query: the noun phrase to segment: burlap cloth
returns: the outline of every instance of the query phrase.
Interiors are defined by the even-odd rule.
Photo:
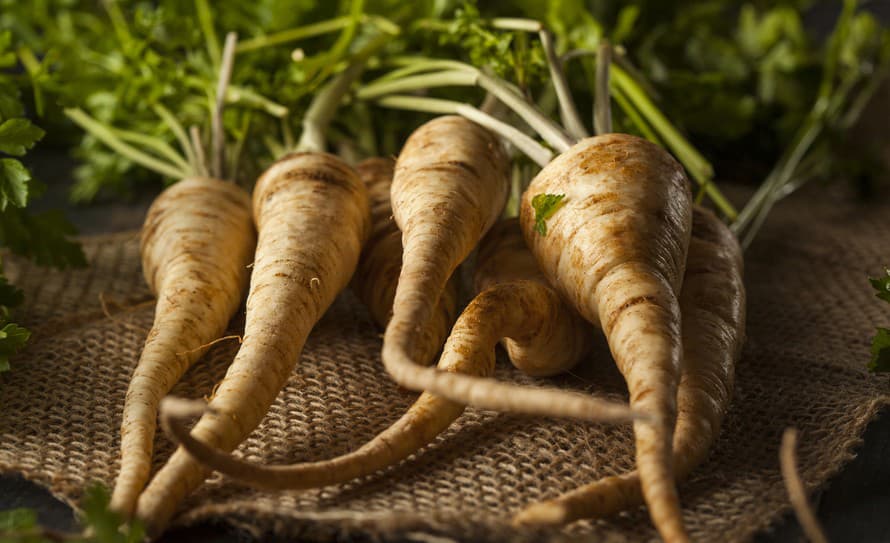
[[[870,376],[865,369],[873,326],[890,320],[888,309],[875,299],[865,276],[890,263],[890,205],[854,205],[848,198],[819,188],[780,205],[747,257],[746,281],[749,290],[748,343],[738,368],[735,398],[723,432],[709,459],[681,489],[686,524],[697,541],[746,541],[789,509],[776,458],[782,430],[789,425],[801,429],[801,473],[810,490],[821,486],[852,457],[867,423],[890,398],[887,377]],[[303,492],[271,493],[254,491],[214,477],[183,504],[177,525],[215,518],[253,531],[323,540],[342,538],[420,540],[541,540],[548,536],[637,541],[655,537],[642,508],[608,521],[577,523],[560,532],[516,532],[504,520],[526,503],[555,496],[584,482],[632,467],[630,430],[469,410],[438,440],[396,467],[350,484]],[[140,273],[135,233],[88,238],[84,244],[92,265],[89,269],[63,273],[36,268],[11,258],[6,264],[9,275],[25,289],[27,304],[20,316],[36,333],[28,349],[13,360],[13,370],[0,378],[0,471],[22,473],[71,505],[77,503],[86,484],[95,480],[111,485],[118,467],[118,429],[126,386],[152,318],[153,306]],[[353,296],[345,292],[314,331],[292,378],[259,428],[238,451],[251,460],[276,463],[323,459],[351,450],[396,420],[415,396],[396,387],[384,376],[379,358],[380,337]],[[624,384],[601,348],[583,368],[555,383],[618,398],[624,397]],[[238,346],[231,342],[218,345],[188,373],[172,393],[192,397],[208,395]],[[502,363],[497,377],[530,384],[543,383],[522,377]],[[172,452],[167,438],[157,437],[157,466]],[[107,303],[109,316],[101,309],[100,294]]]

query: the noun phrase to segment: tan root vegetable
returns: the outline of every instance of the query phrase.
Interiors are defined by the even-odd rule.
[[[431,318],[448,279],[497,219],[505,203],[509,186],[507,154],[495,136],[477,124],[457,116],[444,116],[433,119],[415,130],[407,140],[399,156],[391,189],[391,203],[395,220],[402,232],[403,260],[393,304],[393,314],[385,332],[382,356],[385,367],[397,383],[408,388],[423,391],[425,383],[418,381],[417,348],[421,331]]]
[[[683,367],[678,394],[678,415],[673,444],[675,477],[679,480],[685,479],[694,468],[703,461],[717,436],[730,402],[735,368],[744,339],[745,319],[745,291],[742,279],[742,256],[738,242],[726,226],[709,211],[697,207],[694,212],[692,234],[680,303],[682,317]],[[608,516],[642,504],[639,472],[634,471],[623,475],[605,478],[577,489],[555,499],[530,506],[516,517],[518,523],[560,524],[583,518]]]
[[[489,377],[494,370],[496,344],[501,337],[510,336],[505,342],[511,358],[517,366],[534,374],[550,374],[565,370],[579,361],[589,350],[591,335],[590,325],[561,303],[554,291],[547,286],[523,240],[516,220],[508,220],[496,225],[481,244],[477,265],[476,286],[483,290],[460,316],[445,346],[437,369],[447,372]],[[162,409],[162,424],[165,430],[203,463],[229,476],[254,486],[277,489],[309,488],[346,482],[395,464],[431,441],[459,417],[465,406],[424,392],[397,422],[357,450],[330,460],[286,466],[263,466],[239,460],[190,436],[183,419],[204,412],[205,406],[200,402],[165,399]],[[550,361],[550,367],[543,366],[545,359]]]
[[[149,476],[159,403],[183,374],[206,350],[206,345],[223,335],[228,322],[239,306],[246,286],[256,238],[251,218],[249,196],[235,184],[211,178],[192,177],[178,182],[159,195],[150,207],[142,229],[141,246],[143,272],[147,283],[158,299],[153,323],[127,391],[121,428],[121,468],[112,494],[111,507],[122,514],[130,515]]]
[[[256,241],[251,215],[249,195],[233,183],[224,181],[223,169],[225,136],[221,121],[223,101],[218,99],[212,118],[214,144],[212,177],[207,177],[205,161],[178,159],[184,179],[162,192],[152,204],[143,225],[141,240],[142,269],[147,283],[158,299],[153,323],[128,388],[123,411],[121,429],[121,467],[112,493],[110,508],[128,517],[133,513],[138,497],[149,477],[159,403],[184,373],[222,334],[241,302]],[[168,175],[177,169],[119,140],[112,131],[81,111],[66,110],[67,115],[106,144],[151,169]],[[224,97],[234,59],[237,36],[231,32],[226,37],[216,95]],[[182,134],[181,141],[185,154],[191,158],[204,150],[198,141],[193,149]],[[177,134],[185,131],[168,113],[165,121]]]
[[[402,248],[401,233],[393,218],[390,202],[390,192],[394,169],[394,160],[387,158],[373,158],[362,161],[355,169],[367,187],[371,213],[371,233],[364,248],[351,286],[361,301],[367,306],[373,319],[378,326],[384,329],[391,316],[394,295],[402,263]],[[416,359],[423,364],[431,362],[440,349],[455,319],[457,310],[458,284],[457,278],[453,277],[447,284],[428,324],[421,332]]]
[[[654,422],[635,422],[636,457],[643,493],[653,521],[665,541],[687,541],[672,469],[672,437],[676,416],[676,398],[681,362],[680,313],[677,298],[683,276],[691,225],[691,197],[689,183],[680,165],[663,149],[640,138],[619,133],[584,139],[543,167],[523,196],[520,216],[525,238],[547,278],[582,316],[603,329],[618,367],[627,381],[631,407],[652,417]],[[546,236],[536,230],[535,195],[565,195],[562,206],[547,221]]]
[[[541,390],[517,398],[515,386],[419,367],[412,355],[416,348],[420,330],[430,318],[447,279],[496,220],[505,202],[508,189],[508,162],[500,142],[487,130],[461,117],[443,116],[429,122],[417,129],[408,139],[398,159],[391,193],[394,218],[403,232],[403,263],[393,305],[393,315],[385,332],[382,356],[385,367],[394,380],[407,388],[429,392],[478,407],[527,413],[554,415],[554,398],[561,398],[564,408],[580,418],[627,421],[631,414],[626,407],[563,391]]]
[[[224,450],[233,450],[258,425],[294,368],[309,332],[340,291],[346,286],[356,266],[361,248],[369,230],[369,213],[366,189],[355,171],[335,156],[318,152],[290,154],[272,165],[258,180],[253,196],[253,212],[259,235],[248,300],[243,344],[209,404],[212,411],[200,419],[192,431],[195,437]],[[150,535],[157,535],[168,522],[183,498],[206,478],[208,472],[180,448],[157,474],[139,499],[136,515],[145,522]]]

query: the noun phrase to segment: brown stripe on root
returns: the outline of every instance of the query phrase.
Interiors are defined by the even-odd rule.
[[[523,196],[520,216],[525,238],[547,278],[583,317],[603,328],[616,363],[628,383],[631,407],[654,418],[655,424],[635,422],[636,459],[645,499],[654,523],[666,541],[687,541],[672,469],[672,437],[676,416],[676,398],[681,359],[680,314],[677,296],[684,271],[692,218],[690,186],[681,166],[663,149],[643,139],[623,134],[611,134],[582,140],[542,169]],[[546,236],[535,231],[535,214],[531,200],[539,194],[565,195],[561,208],[548,219]]]
[[[494,223],[505,205],[509,186],[507,156],[501,144],[494,135],[477,124],[457,116],[444,116],[432,120],[415,130],[407,140],[397,162],[391,192],[393,215],[402,232],[403,262],[393,304],[393,315],[385,331],[382,356],[385,367],[394,380],[406,388],[422,391],[424,386],[417,378],[417,350],[420,334],[433,314],[448,279]]]
[[[674,471],[678,480],[683,480],[704,460],[717,436],[730,402],[735,368],[744,339],[745,317],[745,291],[742,276],[742,254],[737,241],[726,226],[709,211],[697,207],[694,211],[692,234],[682,292],[680,298],[684,355],[683,368],[678,389],[678,415],[674,438]],[[583,518],[606,517],[637,506],[643,502],[638,471],[633,471],[622,475],[609,477],[581,487],[555,499],[530,506],[516,517],[517,523],[560,524]]]
[[[372,317],[378,326],[384,329],[392,314],[393,301],[402,263],[402,247],[401,232],[393,217],[390,201],[390,192],[395,164],[394,160],[387,158],[371,158],[361,162],[356,168],[368,191],[371,214],[371,233],[364,248],[351,286],[361,301],[367,306]],[[454,275],[446,285],[428,324],[421,332],[414,358],[423,365],[431,363],[440,349],[451,328],[457,314],[458,282]]]
[[[142,229],[141,246],[143,273],[150,288],[157,297],[155,317],[127,391],[121,423],[121,465],[111,499],[111,509],[128,516],[132,513],[139,495],[149,477],[159,403],[183,374],[206,350],[205,346],[222,336],[230,319],[240,304],[248,279],[248,265],[252,261],[256,237],[251,216],[249,195],[234,184],[214,179],[195,177],[180,181],[160,194],[149,209]]]
[[[561,302],[555,292],[546,285],[524,243],[516,219],[497,224],[481,244],[475,284],[485,290],[470,303],[457,321],[447,341],[437,369],[444,377],[491,376],[494,369],[496,344],[502,337],[509,336],[507,347],[513,359],[541,374],[552,374],[574,365],[589,351],[591,333],[588,325]],[[348,482],[399,462],[430,442],[450,425],[464,410],[463,404],[424,392],[398,421],[356,451],[325,461],[279,466],[260,465],[238,459],[191,436],[185,425],[186,418],[202,413],[205,407],[201,402],[192,403],[171,399],[162,409],[162,425],[168,433],[202,463],[248,485],[272,489],[304,489]],[[491,387],[487,381],[469,378],[468,399],[473,400],[477,392],[486,397]],[[514,386],[520,393],[512,395],[524,406],[528,395],[545,391]],[[508,409],[521,410],[510,397],[499,401]],[[564,391],[555,391],[568,406],[574,397]],[[538,357],[551,362],[546,370]],[[582,403],[576,409],[590,408],[590,403]]]
[[[256,427],[291,374],[310,330],[348,282],[356,266],[361,248],[369,230],[369,213],[366,189],[355,172],[335,156],[324,153],[294,153],[273,164],[258,180],[253,197],[253,211],[259,234],[248,299],[244,339],[240,349],[209,405],[214,410],[201,418],[191,432],[195,437],[222,450],[231,451]],[[184,497],[198,486],[210,473],[179,448],[150,483],[138,501],[137,516],[144,521],[150,534],[156,535],[162,531]]]
[[[541,415],[554,415],[556,404],[567,416],[590,420],[627,421],[634,416],[626,406],[560,390],[538,390],[523,396],[521,403],[515,396],[516,386],[489,380],[472,379],[467,376],[419,366],[414,356],[422,330],[431,317],[447,280],[494,223],[505,203],[508,187],[508,161],[500,142],[487,130],[461,117],[445,116],[433,120],[420,127],[408,138],[397,162],[391,193],[394,218],[403,232],[404,258],[393,305],[393,315],[385,331],[382,358],[387,371],[397,383],[409,389],[425,391],[477,407]],[[499,331],[513,325],[515,321],[505,321]]]

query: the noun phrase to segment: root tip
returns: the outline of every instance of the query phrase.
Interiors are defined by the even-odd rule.
[[[200,400],[187,399],[173,396],[167,396],[161,400],[159,408],[162,418],[169,417],[178,419],[199,416],[211,410],[204,401]]]
[[[536,527],[558,526],[567,523],[569,519],[565,508],[558,504],[553,502],[541,502],[530,505],[515,515],[512,520],[513,526]]]

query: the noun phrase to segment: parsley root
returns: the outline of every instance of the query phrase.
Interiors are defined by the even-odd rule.
[[[744,338],[745,316],[745,293],[742,277],[742,257],[738,242],[726,226],[709,211],[696,207],[680,304],[682,314],[683,368],[678,390],[678,413],[673,445],[675,474],[678,480],[685,479],[694,467],[703,461],[717,436],[730,401],[735,367]],[[517,522],[528,524],[560,524],[581,518],[608,516],[639,505],[643,499],[638,471],[634,471],[623,475],[608,477],[582,487],[555,499],[530,506],[515,517]]]
[[[258,180],[253,196],[253,212],[259,235],[247,303],[244,339],[239,351],[209,404],[212,410],[198,421],[192,432],[199,439],[225,450],[232,450],[257,426],[290,375],[311,329],[348,282],[356,266],[361,248],[369,229],[369,215],[366,190],[354,170],[336,157],[325,153],[292,153],[272,165]],[[145,522],[149,533],[156,534],[162,530],[184,496],[200,484],[209,473],[180,448],[155,476],[138,501],[137,516]]]
[[[420,368],[415,362],[419,331],[429,322],[448,279],[497,219],[505,205],[509,186],[507,156],[500,141],[491,133],[477,124],[457,116],[441,116],[417,128],[407,140],[397,161],[391,192],[393,215],[402,232],[403,260],[393,304],[393,315],[385,331],[382,358],[387,371],[398,384],[422,392],[425,383],[417,378]]]
[[[390,201],[390,192],[394,168],[394,160],[386,158],[373,158],[362,161],[355,169],[367,187],[371,214],[371,233],[364,248],[351,286],[361,301],[366,305],[375,323],[382,328],[386,326],[392,313],[393,299],[402,263],[402,248],[401,233],[392,216]],[[427,326],[422,329],[416,359],[425,364],[431,362],[440,349],[455,319],[457,310],[458,282],[456,277],[452,277],[445,288]]]
[[[676,416],[676,398],[681,359],[680,314],[677,298],[684,271],[690,235],[692,208],[689,184],[682,168],[665,150],[645,140],[625,134],[609,134],[582,140],[541,169],[523,196],[520,217],[525,238],[547,278],[582,316],[603,329],[618,367],[627,381],[631,407],[652,417],[653,422],[635,422],[637,466],[650,515],[666,541],[687,541],[672,469],[672,437]],[[537,230],[532,200],[539,194],[565,195],[559,210],[548,219],[544,236]]]
[[[143,271],[148,285],[157,297],[154,322],[129,385],[125,402],[121,427],[121,468],[112,494],[111,507],[122,514],[131,515],[138,497],[149,477],[159,401],[206,350],[203,346],[220,337],[241,302],[256,239],[250,213],[250,202],[248,194],[232,183],[208,178],[193,177],[176,183],[157,197],[149,210],[142,229],[141,246]]]
[[[533,374],[551,374],[567,369],[576,363],[588,352],[590,345],[590,326],[561,302],[555,292],[547,286],[523,240],[516,219],[497,224],[482,242],[476,276],[476,286],[484,289],[462,313],[446,343],[437,370],[443,376],[490,376],[494,370],[496,344],[500,338],[509,335],[506,345],[514,364]],[[393,465],[430,442],[453,423],[464,410],[464,405],[425,391],[398,421],[357,450],[329,460],[282,466],[264,466],[240,460],[189,435],[183,419],[204,413],[206,406],[202,403],[168,397],[162,407],[162,425],[165,431],[202,463],[247,484],[269,489],[304,489],[347,482]],[[562,399],[570,415],[609,413],[610,404],[578,395],[577,406]],[[572,396],[565,392],[516,387],[521,403],[529,395],[544,393],[544,400],[553,402],[550,395]],[[470,378],[469,397],[474,399],[474,389],[483,397],[490,395],[490,381]],[[500,400],[510,409],[525,411],[509,401]],[[627,408],[615,406],[615,414],[626,416]]]

